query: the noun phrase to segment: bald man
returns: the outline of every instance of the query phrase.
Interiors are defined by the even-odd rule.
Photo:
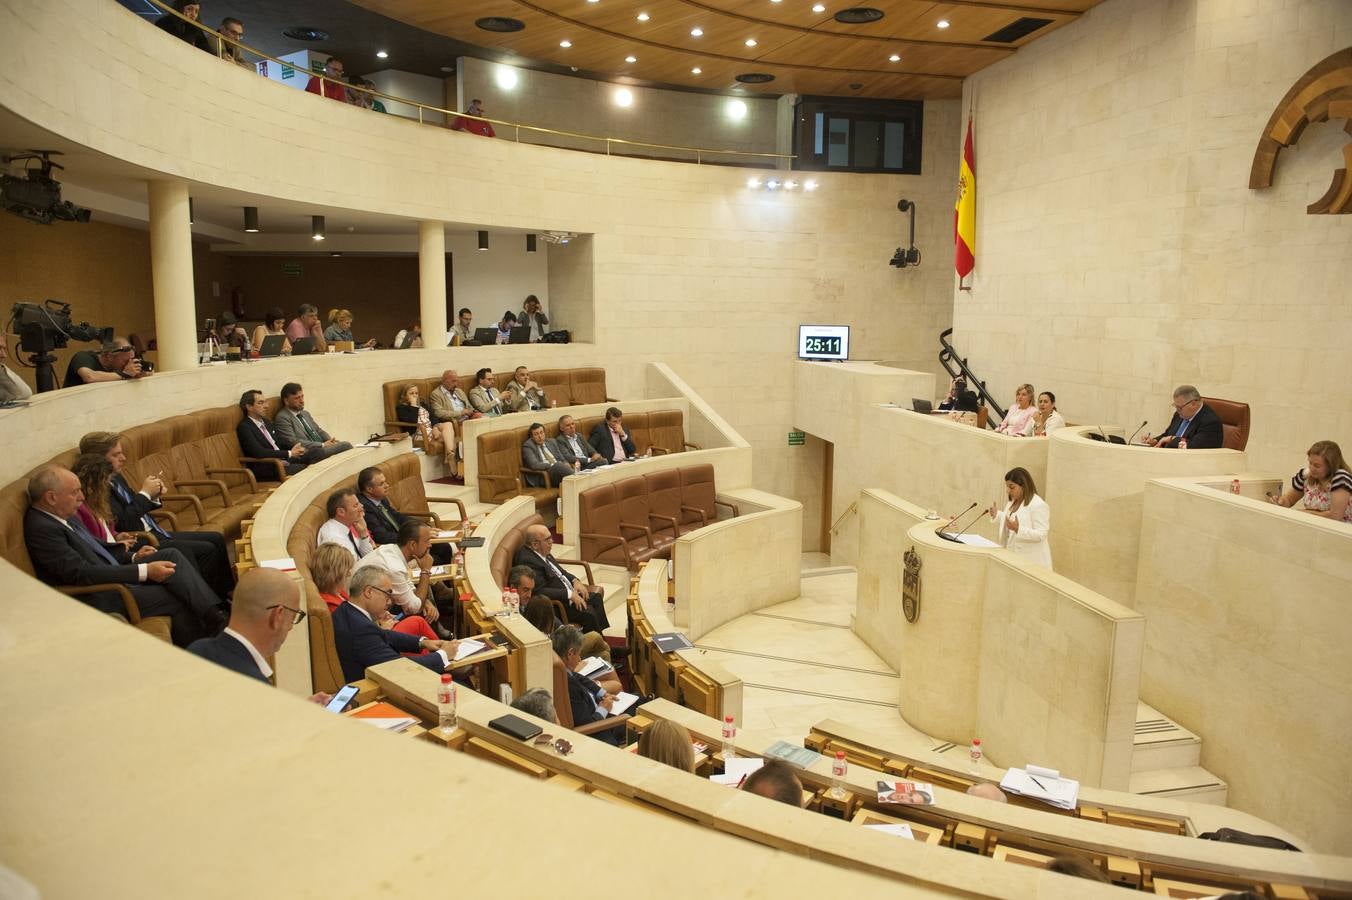
[[[513,566],[525,565],[536,573],[534,594],[563,602],[568,623],[577,625],[585,632],[593,631],[602,632],[609,627],[602,590],[594,585],[587,585],[563,569],[551,556],[553,540],[549,529],[540,523],[526,528],[524,543],[513,557]]]
[[[265,683],[270,681],[273,671],[267,657],[274,656],[281,648],[295,624],[304,619],[304,613],[297,608],[300,602],[297,586],[283,571],[266,568],[256,568],[248,571],[240,578],[235,592],[228,626],[217,636],[196,641],[188,647],[188,651],[230,670]],[[309,698],[314,702],[325,704],[331,699],[331,695],[321,692]]]

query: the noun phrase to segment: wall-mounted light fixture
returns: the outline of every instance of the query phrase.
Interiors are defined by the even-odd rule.
[[[487,251],[489,248],[489,236],[487,230],[479,230],[477,233],[477,249],[480,251]]]
[[[244,216],[244,231],[247,233],[256,233],[260,231],[258,209],[257,207],[247,206],[243,208]]]
[[[312,239],[316,241],[320,241],[324,240],[326,236],[325,227],[325,217],[321,215],[314,215],[312,218]]]
[[[528,233],[526,236],[526,253],[533,253],[537,252],[537,236],[533,233]]]

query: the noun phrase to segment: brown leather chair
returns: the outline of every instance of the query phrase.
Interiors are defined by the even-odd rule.
[[[490,561],[490,569],[496,585],[501,588],[507,584],[509,574],[515,554],[524,545],[526,529],[534,525],[543,524],[543,518],[537,514],[520,522],[502,536],[494,548]]]
[[[650,518],[654,521],[654,527],[669,531],[673,528],[678,536],[699,527],[697,523],[682,523],[681,485],[680,472],[674,468],[650,473],[643,476],[646,483],[649,513]]]
[[[418,384],[420,399],[425,403],[432,392],[440,383],[441,379],[439,374],[431,378],[409,378],[382,383],[382,391],[384,415],[383,427],[387,433],[400,432],[411,426],[398,419],[395,409],[398,401],[398,395],[407,383]]]
[[[531,375],[550,401],[556,402],[559,407],[572,405],[570,370],[566,369],[547,369],[532,371]]]
[[[734,504],[718,500],[716,496],[713,465],[708,464],[680,468],[682,524],[697,524],[696,528],[717,521],[717,506],[727,507],[733,517],[740,515],[738,507]]]
[[[569,392],[573,405],[579,405],[610,402],[616,402],[607,396],[605,377],[605,370],[601,368],[578,368],[570,370],[570,385]]]
[[[1203,402],[1215,412],[1222,422],[1223,432],[1223,448],[1242,451],[1246,448],[1250,430],[1250,408],[1248,404],[1224,399],[1203,397]]]
[[[615,482],[615,486],[619,505],[619,517],[622,534],[636,535],[639,531],[643,532],[647,547],[652,549],[654,557],[668,559],[671,553],[671,546],[679,535],[676,520],[665,520],[651,515],[648,498],[648,482],[642,475]]]
[[[701,449],[699,446],[686,441],[683,426],[683,414],[680,409],[672,410],[655,410],[648,414],[649,421],[648,438],[652,452],[656,455]]]
[[[574,724],[568,690],[567,673],[562,661],[558,656],[554,654],[553,673],[553,697],[557,722],[562,727],[570,729],[579,734],[590,735],[620,727],[627,727],[626,723],[633,717],[627,713],[617,716],[612,716],[595,722],[580,726]]]
[[[977,415],[977,420],[974,426],[980,429],[985,429],[988,423],[989,409],[984,403],[978,406]]]
[[[305,592],[305,607],[309,631],[312,678],[315,691],[333,693],[346,682],[336,648],[330,610],[315,585],[309,566],[315,550],[318,530],[327,518],[325,506],[327,495],[322,495],[302,511],[288,537],[287,550],[294,561]]]
[[[637,412],[635,413],[625,413],[623,417],[623,426],[629,434],[635,445],[635,453],[641,456],[648,452],[651,446],[649,423],[649,414],[645,412]]]
[[[380,463],[378,467],[386,476],[389,488],[388,499],[394,508],[405,515],[425,520],[435,528],[449,527],[430,508],[422,475],[420,456],[412,453],[404,453]],[[459,516],[452,525],[468,518],[464,505],[459,499],[451,498],[442,502],[451,502],[458,508]]]
[[[480,501],[487,503],[500,503],[513,497],[525,494],[533,497],[538,510],[547,510],[551,516],[554,512],[553,506],[559,495],[558,488],[553,486],[541,487],[525,486],[521,475],[521,447],[527,436],[527,426],[485,433],[478,436],[478,464]]]
[[[624,566],[635,572],[641,563],[657,554],[648,542],[647,531],[621,524],[619,497],[615,484],[607,484],[579,493],[580,555],[585,561]]]

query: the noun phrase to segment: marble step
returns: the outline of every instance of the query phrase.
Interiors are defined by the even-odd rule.
[[[1228,787],[1223,780],[1199,765],[1134,772],[1130,778],[1130,793],[1184,800],[1191,802],[1225,806],[1227,801]]]
[[[1138,701],[1132,761],[1132,772],[1195,767],[1200,763],[1201,739],[1147,704]]]

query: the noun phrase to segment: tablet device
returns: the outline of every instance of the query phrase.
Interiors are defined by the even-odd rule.
[[[292,345],[292,356],[308,355],[315,352],[316,346],[316,342],[314,338],[310,337],[306,337],[296,340]]]
[[[508,714],[492,720],[488,723],[491,728],[523,741],[531,739],[542,732],[542,728],[524,720],[514,715]]]
[[[285,334],[278,334],[274,335],[266,335],[259,348],[259,357],[275,357],[281,354],[286,338]]]

